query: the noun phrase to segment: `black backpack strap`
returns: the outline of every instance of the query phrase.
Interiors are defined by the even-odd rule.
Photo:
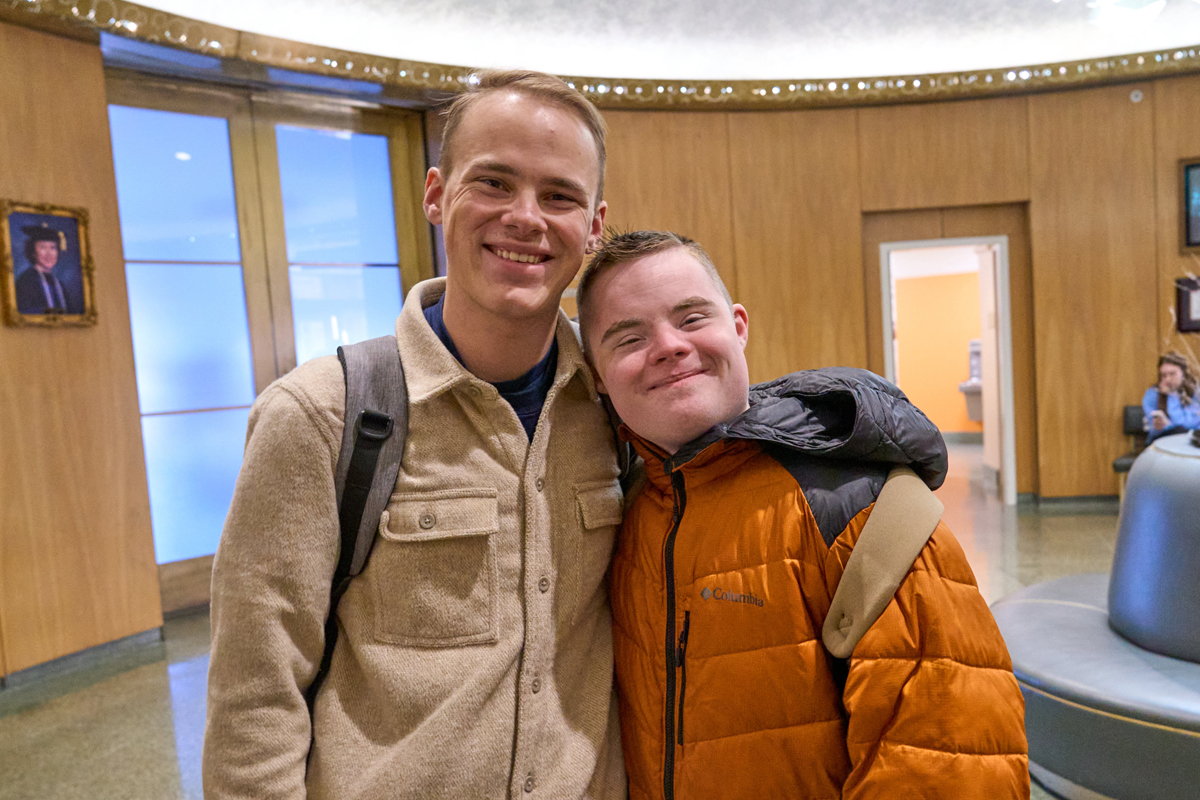
[[[408,424],[408,406],[406,384],[395,337],[386,336],[338,348],[346,379],[346,416],[335,481],[343,543],[350,542],[353,556],[341,577],[352,577],[360,573],[365,565],[383,512],[394,489],[405,445]],[[377,453],[377,465],[365,461],[369,457],[375,462],[376,456],[359,456],[360,449]],[[390,419],[392,431],[385,433],[383,416]],[[345,560],[344,548],[338,564]],[[369,432],[364,436],[359,432],[365,428]]]
[[[325,624],[325,647],[320,668],[305,694],[311,709],[318,690],[329,670],[338,635],[336,609],[352,578],[362,571],[370,554],[381,516],[395,487],[406,441],[408,417],[407,390],[395,336],[386,336],[338,348],[338,356],[343,368],[346,386],[345,421],[342,442],[335,475],[335,488],[338,500],[340,536],[339,558],[332,581],[330,603]]]

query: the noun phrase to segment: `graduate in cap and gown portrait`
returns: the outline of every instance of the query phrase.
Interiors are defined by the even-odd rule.
[[[84,306],[82,298],[71,281],[62,280],[54,273],[61,254],[65,249],[65,234],[44,225],[21,228],[26,237],[24,250],[29,266],[15,277],[15,293],[18,312],[22,314],[84,314]]]

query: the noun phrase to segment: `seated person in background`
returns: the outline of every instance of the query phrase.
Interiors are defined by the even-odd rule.
[[[632,800],[655,798],[942,798],[949,800],[1028,798],[1030,793],[1023,702],[1003,640],[958,543],[940,518],[941,506],[910,471],[902,470],[934,510],[920,509],[927,524],[909,552],[893,559],[885,580],[850,558],[860,541],[889,548],[887,513],[864,535],[874,508],[912,510],[877,500],[893,465],[908,464],[931,486],[941,485],[946,469],[945,447],[936,428],[892,385],[866,371],[838,368],[799,372],[750,389],[745,352],[748,312],[732,302],[708,256],[695,242],[675,234],[643,231],[615,236],[604,245],[584,273],[578,291],[582,337],[601,392],[607,394],[622,420],[621,430],[645,461],[647,481],[628,506],[610,576],[623,744]],[[841,647],[836,635],[854,622],[833,597],[843,578],[850,588],[885,586],[857,644]]]
[[[1188,360],[1177,352],[1168,352],[1160,357],[1158,364],[1158,383],[1146,390],[1142,403],[1147,423],[1147,442],[1162,436],[1200,429],[1200,402],[1197,398],[1197,379],[1191,373]]]

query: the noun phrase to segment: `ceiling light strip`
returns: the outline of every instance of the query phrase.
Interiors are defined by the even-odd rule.
[[[603,108],[685,107],[690,109],[797,108],[868,105],[997,96],[1132,81],[1200,71],[1199,46],[1093,59],[998,69],[881,77],[791,80],[679,80],[617,79],[565,76],[566,80]],[[455,93],[465,88],[472,68],[382,57],[307,44],[227,28],[119,0],[0,0],[0,7],[28,14],[46,15],[102,31],[195,52],[308,73],[387,84],[428,91]]]

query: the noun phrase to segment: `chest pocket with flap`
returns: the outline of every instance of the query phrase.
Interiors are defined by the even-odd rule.
[[[623,496],[619,482],[615,480],[601,480],[581,484],[576,487],[578,505],[584,529],[589,530],[619,525],[622,519],[622,510]]]
[[[496,641],[498,624],[496,600],[497,568],[495,548],[499,522],[497,490],[482,488],[393,495],[380,521],[379,536],[368,567],[373,571],[377,594],[375,598],[375,638],[381,642],[418,647],[447,647]]]
[[[617,479],[603,479],[575,485],[577,512],[577,528],[571,532],[568,563],[560,566],[565,578],[564,586],[569,587],[567,594],[570,598],[567,608],[573,618],[578,612],[582,604],[604,589],[603,582],[613,551],[617,529],[622,519],[622,490]]]

